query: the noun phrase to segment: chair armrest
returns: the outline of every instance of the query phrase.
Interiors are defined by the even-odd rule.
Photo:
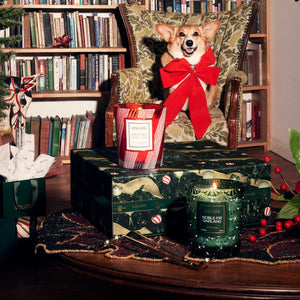
[[[111,93],[110,100],[106,109],[105,114],[105,146],[109,147],[114,145],[113,136],[114,128],[113,130],[114,122],[114,105],[119,103],[138,102],[145,102],[144,89],[142,85],[142,71],[138,68],[128,68],[124,69],[118,70],[111,74]]]
[[[235,71],[230,74],[227,81],[226,94],[224,114],[227,119],[229,133],[228,136],[228,147],[233,149],[237,149],[238,141],[241,131],[242,104],[243,100],[242,93],[242,85],[247,81],[247,77],[245,73],[241,71]]]

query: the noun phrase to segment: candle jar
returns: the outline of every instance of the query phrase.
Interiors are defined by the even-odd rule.
[[[166,107],[162,105],[152,104],[146,103],[142,104],[136,103],[127,103],[123,104],[118,104],[114,106],[114,115],[116,124],[116,128],[118,149],[118,154],[119,166],[130,169],[153,169],[162,166],[163,156],[164,133],[165,127],[166,111]]]
[[[191,249],[194,254],[201,257],[216,258],[222,258],[234,256],[239,251],[240,239],[240,225],[242,206],[243,191],[242,184],[239,182],[228,180],[211,179],[207,180],[203,179],[198,181],[196,185],[192,188],[187,200],[189,230],[191,243],[192,243]]]

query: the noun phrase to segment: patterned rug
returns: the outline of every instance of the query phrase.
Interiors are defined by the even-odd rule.
[[[157,261],[161,261],[165,258],[155,253],[143,249],[123,239],[115,240],[107,246],[106,243],[107,237],[97,230],[91,223],[75,210],[71,208],[53,214],[46,219],[38,233],[36,247],[36,251],[42,249],[48,254],[54,254],[66,252],[79,252],[102,253],[108,258],[121,259],[135,259]],[[213,259],[212,262],[236,261],[244,261],[265,264],[272,264],[300,262],[300,239],[299,230],[292,229],[280,231],[276,231],[274,226],[277,213],[273,210],[270,225],[266,228],[267,234],[263,237],[259,238],[254,242],[249,242],[249,235],[259,236],[258,232],[261,226],[242,227],[241,238],[241,244],[239,254],[235,257],[224,259]],[[204,259],[191,254],[189,245],[181,244],[165,236],[157,236],[152,238],[165,247],[187,257],[191,260],[200,262]]]

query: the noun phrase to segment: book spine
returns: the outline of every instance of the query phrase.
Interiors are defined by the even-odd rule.
[[[47,59],[48,63],[48,86],[49,90],[54,90],[54,80],[53,75],[54,77],[53,70],[53,58],[49,58]]]
[[[39,90],[45,90],[46,88],[46,68],[45,63],[46,65],[46,60],[43,59],[38,61],[39,77]]]
[[[49,144],[50,123],[50,120],[47,116],[47,118],[42,118],[41,121],[40,138],[40,154],[48,154]]]
[[[30,26],[31,42],[31,47],[33,48],[37,48],[36,36],[35,27],[34,14],[31,12],[29,13],[30,17]]]
[[[251,141],[252,133],[252,106],[251,101],[247,101],[249,102],[246,102],[246,134],[246,139],[247,141]]]
[[[51,150],[51,155],[54,156],[58,156],[59,154],[60,142],[60,138],[61,122],[59,118],[57,117],[52,120],[53,125],[52,132]]]
[[[85,90],[86,69],[85,66],[85,54],[80,54],[80,90]]]
[[[63,120],[61,126],[61,131],[60,148],[60,155],[64,155],[65,151],[66,139],[67,121],[65,120]]]

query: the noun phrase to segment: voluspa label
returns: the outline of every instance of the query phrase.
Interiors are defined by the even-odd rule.
[[[206,234],[211,235],[226,235],[228,228],[228,202],[220,202],[214,203],[210,202],[198,201],[197,204],[197,219],[198,233]]]
[[[127,150],[140,151],[144,151],[153,150],[152,124],[152,120],[138,120],[126,119],[126,146]]]

